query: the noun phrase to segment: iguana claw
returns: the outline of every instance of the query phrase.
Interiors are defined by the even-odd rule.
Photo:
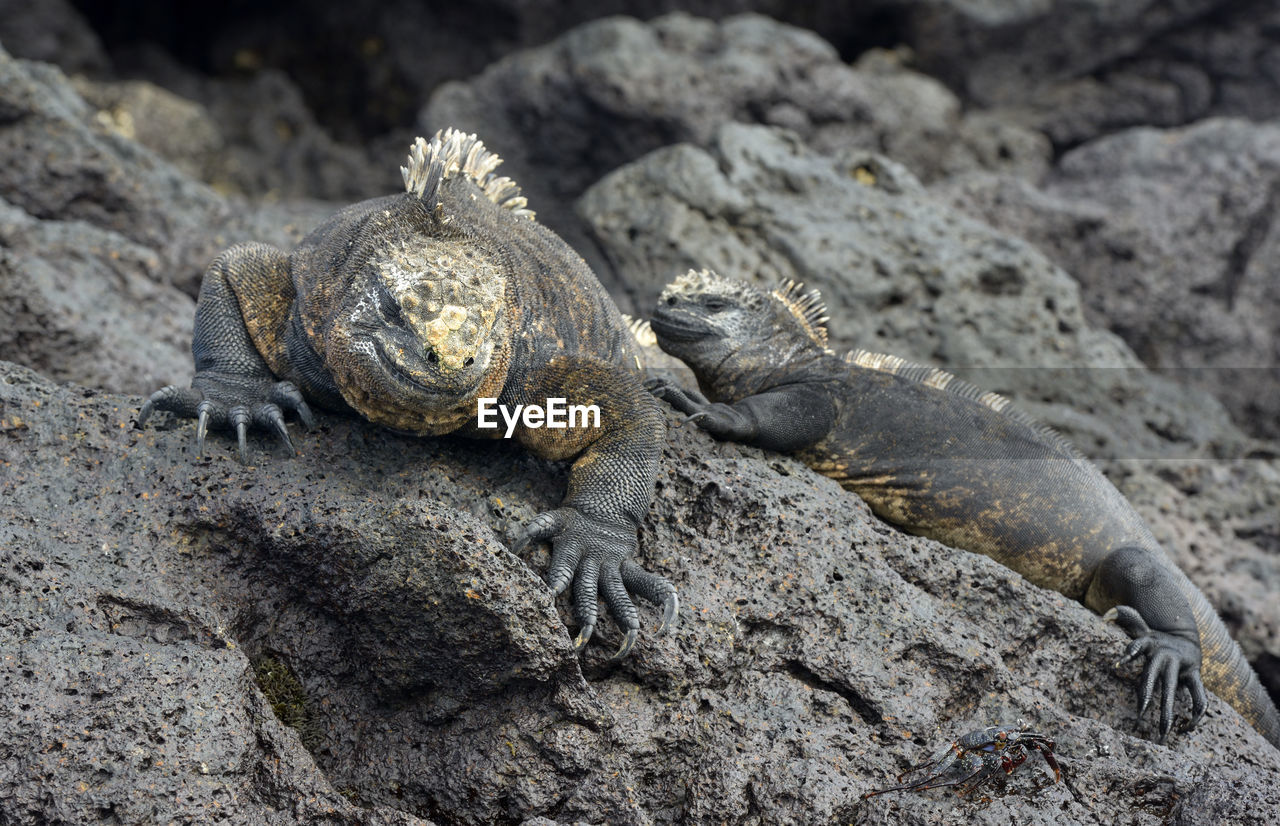
[[[673,589],[663,604],[663,617],[662,622],[658,630],[659,635],[665,633],[672,628],[679,612],[679,599],[677,594]]]
[[[273,429],[281,441],[291,454],[296,452],[291,440],[281,409],[276,404],[269,404],[261,412],[264,426]]]
[[[197,446],[196,453],[197,457],[203,457],[205,454],[205,443],[210,419],[211,411],[213,406],[211,402],[206,401],[202,401],[197,409],[198,411],[197,436]]]
[[[594,633],[595,624],[585,624],[580,628],[579,632],[574,641],[574,647],[575,653],[580,654],[585,648]]]
[[[615,654],[610,658],[609,662],[617,662],[624,658],[631,650],[638,636],[638,628],[632,628],[627,631],[623,641]]]
[[[231,409],[228,415],[228,420],[235,429],[237,436],[239,460],[244,465],[248,465],[247,432],[250,418],[248,409],[242,405],[237,405]]]

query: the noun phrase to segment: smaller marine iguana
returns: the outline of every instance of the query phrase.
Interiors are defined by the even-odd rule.
[[[651,502],[665,428],[657,403],[642,387],[634,339],[617,308],[583,260],[559,237],[535,221],[514,181],[492,174],[501,161],[474,136],[447,129],[428,141],[418,138],[402,171],[407,192],[347,206],[317,228],[290,254],[260,243],[231,247],[209,266],[199,294],[192,347],[196,371],[191,387],[164,386],[143,404],[136,423],[141,428],[156,409],[197,419],[197,451],[201,454],[209,426],[236,431],[241,462],[247,462],[246,433],[251,427],[272,431],[292,450],[283,410],[292,411],[310,428],[310,402],[411,434],[498,437],[502,431],[478,428],[478,401],[487,397],[509,407],[565,399],[569,405],[597,406],[596,426],[557,429],[520,425],[514,438],[538,456],[558,460],[575,458],[562,507],[537,515],[514,544],[516,552],[527,543],[548,540],[554,544],[548,580],[557,595],[572,583],[581,651],[596,628],[598,593],[626,634],[615,658],[629,652],[639,632],[638,614],[630,593],[664,606],[663,629],[678,615],[677,591],[668,580],[644,570],[634,560],[638,527]]]
[[[860,350],[841,359],[827,348],[826,315],[816,290],[804,295],[794,283],[771,292],[703,270],[680,277],[662,292],[651,325],[661,349],[689,364],[706,396],[657,379],[649,388],[714,436],[792,454],[863,498],[878,516],[911,532],[989,556],[1041,586],[1051,588],[1116,621],[1133,639],[1121,661],[1148,658],[1139,687],[1139,714],[1144,713],[1159,684],[1161,742],[1171,728],[1177,687],[1186,686],[1192,699],[1191,729],[1206,709],[1205,685],[1224,699],[1273,744],[1280,746],[1280,716],[1248,663],[1203,595],[1169,559],[1133,508],[1113,485],[1062,437],[1008,405],[1008,401],[936,369]]]

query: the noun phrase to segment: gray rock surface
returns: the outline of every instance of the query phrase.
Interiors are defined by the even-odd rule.
[[[1262,120],[1280,117],[1280,7],[1268,0],[1219,1],[1211,4],[1181,4],[1192,15],[1170,25],[1143,26],[1128,32],[1099,33],[1094,44],[1073,43],[1079,54],[1047,71],[1008,72],[1002,82],[987,86],[993,67],[999,73],[1000,51],[959,65],[959,74],[980,73],[964,81],[973,102],[1001,110],[998,117],[1045,132],[1059,148],[1071,148],[1091,139],[1135,126],[1174,127],[1211,117],[1234,116]],[[1114,4],[1107,12],[1124,9],[1109,22],[1119,28],[1135,24],[1131,12],[1169,11],[1172,4],[1130,4]],[[1021,41],[1039,45],[1043,40]],[[1043,51],[1032,47],[1027,54]]]
[[[0,43],[14,55],[26,59],[57,63],[67,72],[102,72],[110,68],[110,60],[100,39],[85,19],[68,0],[42,0],[36,4],[29,0],[0,0]]]
[[[395,127],[355,150],[326,135],[334,111],[372,111],[368,124],[407,119],[439,77],[467,75],[516,45],[547,39],[585,6],[492,2],[478,11],[452,4],[446,27],[432,4],[325,4],[255,46],[269,28],[218,17],[205,33],[226,72],[212,79],[141,43],[123,65],[152,67],[145,82],[78,78],[0,52],[0,357],[37,368],[0,365],[0,825],[51,822],[310,824],[549,823],[1243,823],[1271,824],[1280,805],[1280,756],[1216,698],[1200,728],[1159,747],[1133,707],[1131,676],[1111,667],[1127,640],[1088,612],[986,560],[901,534],[873,519],[858,500],[789,459],[715,442],[674,419],[639,554],[681,588],[682,624],[658,639],[651,608],[638,649],[619,667],[604,662],[619,640],[611,626],[580,660],[571,653],[569,612],[544,587],[545,548],[516,559],[503,546],[514,527],[559,501],[566,470],[504,444],[406,438],[334,416],[296,438],[296,457],[259,438],[246,468],[223,437],[196,459],[191,424],[159,417],[143,432],[130,426],[145,392],[189,377],[190,297],[211,254],[242,239],[290,245],[341,200],[390,191],[406,137]],[[1188,4],[992,3],[934,2],[804,7],[842,46],[758,17],[599,21],[442,90],[423,112],[468,113],[546,218],[574,223],[569,206],[607,170],[623,167],[580,202],[617,272],[618,299],[646,311],[656,288],[687,266],[709,264],[766,281],[789,274],[825,289],[840,343],[886,349],[960,370],[1057,425],[1097,456],[1234,630],[1274,693],[1280,694],[1280,473],[1273,445],[1242,436],[1212,398],[1150,374],[1077,289],[1067,247],[1045,246],[1060,268],[1017,235],[1081,231],[1083,273],[1123,263],[1123,241],[1213,265],[1231,237],[1253,252],[1242,292],[1272,244],[1260,188],[1240,175],[1271,175],[1265,127],[1206,125],[1165,141],[1124,137],[1073,153],[1051,174],[1044,127],[1061,146],[1139,120],[1220,111],[1266,116],[1274,34],[1257,2]],[[1055,738],[1068,782],[1050,786],[1035,755],[987,806],[940,791],[857,800],[962,732],[1018,717]],[[21,55],[62,60],[67,71],[108,71],[92,30],[78,14],[31,28],[32,4],[21,4],[0,31],[50,32]],[[1149,193],[1184,200],[1149,237],[1100,226]],[[1020,223],[981,196],[988,186],[1033,206]],[[335,30],[355,59],[316,62]],[[1020,77],[996,78],[997,60],[1022,50]],[[941,66],[962,98],[910,66]],[[1190,225],[1200,230],[1203,252],[1169,240]],[[1057,97],[1093,81],[1100,93],[1076,105]],[[281,64],[312,68],[298,78],[261,69]],[[705,3],[709,16],[761,4]],[[967,110],[960,99],[999,102],[998,110]],[[1037,31],[1062,39],[1038,54]],[[1217,135],[1241,157],[1213,152]]]
[[[329,0],[307,3],[305,15],[295,4],[266,2],[240,7],[230,16],[214,5],[187,6],[180,38],[172,30],[172,12],[162,0],[134,0],[131,15],[113,15],[108,5],[80,2],[89,23],[63,5],[17,3],[0,26],[0,39],[31,40],[30,57],[58,61],[76,71],[92,53],[66,34],[93,37],[97,26],[116,63],[127,73],[147,72],[150,53],[165,47],[189,65],[224,75],[276,69],[294,77],[311,108],[332,132],[349,141],[368,140],[406,123],[419,103],[444,81],[470,77],[510,53],[542,44],[589,20],[622,13],[647,20],[676,9],[717,20],[751,10],[815,32],[851,60],[872,47],[909,46],[921,67],[979,106],[1007,105],[1018,120],[1048,131],[1061,146],[1139,123],[1174,125],[1214,114],[1268,117],[1277,115],[1280,42],[1276,35],[1276,5],[1268,0],[1184,0],[1180,2],[1057,0],[1026,2],[955,0],[880,0],[874,3],[814,2],[799,4],[770,0],[574,0],[552,4],[512,0],[459,4],[445,0],[391,0],[374,3]],[[103,65],[100,46],[93,67]]]
[[[1144,371],[1130,349],[1114,335],[1090,326],[1084,317],[1078,283],[1033,246],[938,203],[905,168],[876,154],[856,150],[835,158],[812,151],[790,133],[773,127],[725,125],[707,150],[686,144],[659,150],[605,177],[583,197],[578,207],[639,307],[651,307],[661,286],[688,269],[706,267],[772,285],[791,278],[822,290],[830,312],[834,348],[860,347],[955,369],[980,385],[1013,396],[1025,409],[1064,431],[1089,455],[1133,458],[1241,455],[1253,444],[1236,429],[1216,400]]]
[[[1280,285],[1271,266],[1280,254],[1276,209],[1280,201],[1280,124],[1217,118],[1176,130],[1135,129],[1089,143],[1065,155],[1038,188],[1016,179],[979,174],[960,176],[935,186],[933,193],[996,227],[1032,241],[1081,282],[1087,318],[1123,337],[1148,366],[1166,369],[1184,383],[1214,393],[1252,433],[1270,438],[1280,437]]]
[[[118,98],[89,104],[57,69],[46,64],[16,60],[0,49],[0,357],[25,364],[53,377],[120,392],[143,393],[167,383],[185,383],[191,375],[190,338],[194,301],[204,269],[215,254],[238,241],[262,240],[288,248],[335,207],[308,201],[253,205],[241,200],[224,198],[132,139],[151,136],[162,151],[181,156],[184,147],[209,146],[208,115],[197,106],[142,82],[111,87],[80,82],[81,89]]]
[[[1230,0],[1186,0],[1174,3],[1127,0],[1100,3],[1095,0],[1046,0],[1042,2],[1004,2],[1000,0],[937,0],[920,4],[912,17],[912,41],[926,70],[965,90],[967,97],[984,104],[1013,101],[1026,102],[1050,82],[1084,76],[1129,59],[1169,32],[1191,29],[1211,13],[1231,6]]]
[[[247,76],[211,78],[191,70],[163,52],[147,52],[144,75],[158,79],[163,87],[147,81],[121,81],[74,78],[77,91],[98,110],[94,118],[119,134],[140,143],[222,194],[243,195],[270,202],[294,199],[313,199],[348,202],[378,195],[399,184],[398,171],[384,162],[373,163],[371,155],[382,161],[389,150],[403,153],[413,140],[407,129],[374,141],[369,148],[338,143],[316,121],[293,79],[276,70],[262,70]]]
[[[601,175],[652,150],[679,141],[706,145],[726,121],[787,126],[820,150],[854,146],[887,151],[927,178],[974,168],[1002,169],[1031,176],[1043,172],[1048,158],[1048,143],[1035,133],[963,111],[956,97],[937,81],[904,68],[894,53],[873,52],[852,67],[843,62],[833,47],[812,33],[756,15],[739,15],[720,22],[673,13],[646,23],[621,16],[579,26],[550,44],[506,57],[470,80],[442,84],[417,119],[425,135],[450,124],[480,134],[507,161],[504,170],[522,184],[543,220],[580,248],[591,252],[591,241],[571,212],[571,202]]]
[[[61,72],[53,65],[15,59],[0,47],[0,198],[38,220],[79,221],[117,234],[156,255],[155,277],[194,296],[205,267],[218,252],[236,242],[253,239],[289,246],[300,238],[299,226],[308,227],[333,208],[299,200],[280,207],[253,205],[225,199],[208,187],[188,177],[158,155],[120,133],[118,125],[85,101]]]
[[[55,378],[119,392],[141,393],[187,376],[192,372],[190,346],[195,301],[174,287],[165,285],[157,254],[117,233],[77,221],[37,220],[0,199],[0,352],[5,358],[31,366]]]
[[[0,799],[11,823],[45,819],[200,822],[215,810],[232,822],[281,823],[550,822],[930,822],[959,816],[977,823],[1111,823],[1116,810],[1153,825],[1186,811],[1215,811],[1232,822],[1264,824],[1279,802],[1280,756],[1216,698],[1200,728],[1161,747],[1149,742],[1152,721],[1137,722],[1130,683],[1110,666],[1126,642],[1118,629],[987,560],[901,534],[874,520],[859,501],[790,460],[714,442],[689,428],[674,428],[640,547],[645,563],[676,581],[683,598],[682,622],[670,636],[645,635],[633,657],[617,668],[603,665],[617,637],[611,628],[578,664],[539,572],[546,553],[515,560],[498,541],[515,523],[556,502],[565,471],[504,444],[414,439],[328,416],[290,458],[265,439],[253,444],[253,466],[238,465],[226,440],[212,442],[209,459],[195,459],[190,422],[137,432],[130,425],[140,399],[51,384],[22,367],[0,370],[0,496],[11,506],[2,530],[0,641],[6,709],[0,716]],[[1013,792],[983,807],[940,792],[857,800],[942,742],[993,720],[1020,718],[1053,736],[1070,782],[1033,790],[1047,778],[1034,760],[1014,775]],[[266,657],[300,684],[298,729],[282,726],[256,666]]]
[[[160,250],[161,264],[176,283],[194,283],[216,250],[219,241],[209,229],[230,223],[233,210],[211,190],[188,179],[137,144],[94,122],[94,111],[74,91],[60,71],[50,65],[17,60],[0,50],[0,196],[36,218],[78,219],[121,235],[142,246]]]

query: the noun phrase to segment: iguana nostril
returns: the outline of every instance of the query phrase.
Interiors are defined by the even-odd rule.
[[[464,367],[469,367],[473,365],[475,360],[471,357],[469,357],[464,360]]]
[[[434,365],[439,362],[439,357],[434,349],[428,349],[426,357],[428,362]]]

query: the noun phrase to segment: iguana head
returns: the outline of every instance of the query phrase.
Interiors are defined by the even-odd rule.
[[[497,396],[505,380],[507,337],[504,297],[506,279],[501,268],[480,249],[456,237],[446,238],[414,233],[382,248],[359,271],[342,310],[333,320],[326,341],[327,357],[334,379],[347,402],[372,421],[400,430],[424,434],[449,432],[474,418],[478,396]]]
[[[727,278],[709,270],[691,271],[669,284],[662,292],[650,323],[661,349],[687,363],[700,380],[710,381],[730,375],[740,376],[755,370],[769,370],[785,363],[795,352],[826,348],[825,312],[816,291],[804,294],[794,282],[770,292],[737,279]]]
[[[475,419],[477,398],[498,396],[505,382],[510,345],[505,312],[507,269],[494,247],[460,227],[452,211],[462,201],[484,199],[522,219],[533,218],[517,185],[492,171],[502,162],[474,136],[450,129],[437,133],[430,141],[416,138],[402,172],[408,197],[363,231],[375,237],[367,257],[344,292],[343,309],[332,318],[324,341],[326,361],[345,400],[370,420],[401,430],[425,434],[449,432]]]

